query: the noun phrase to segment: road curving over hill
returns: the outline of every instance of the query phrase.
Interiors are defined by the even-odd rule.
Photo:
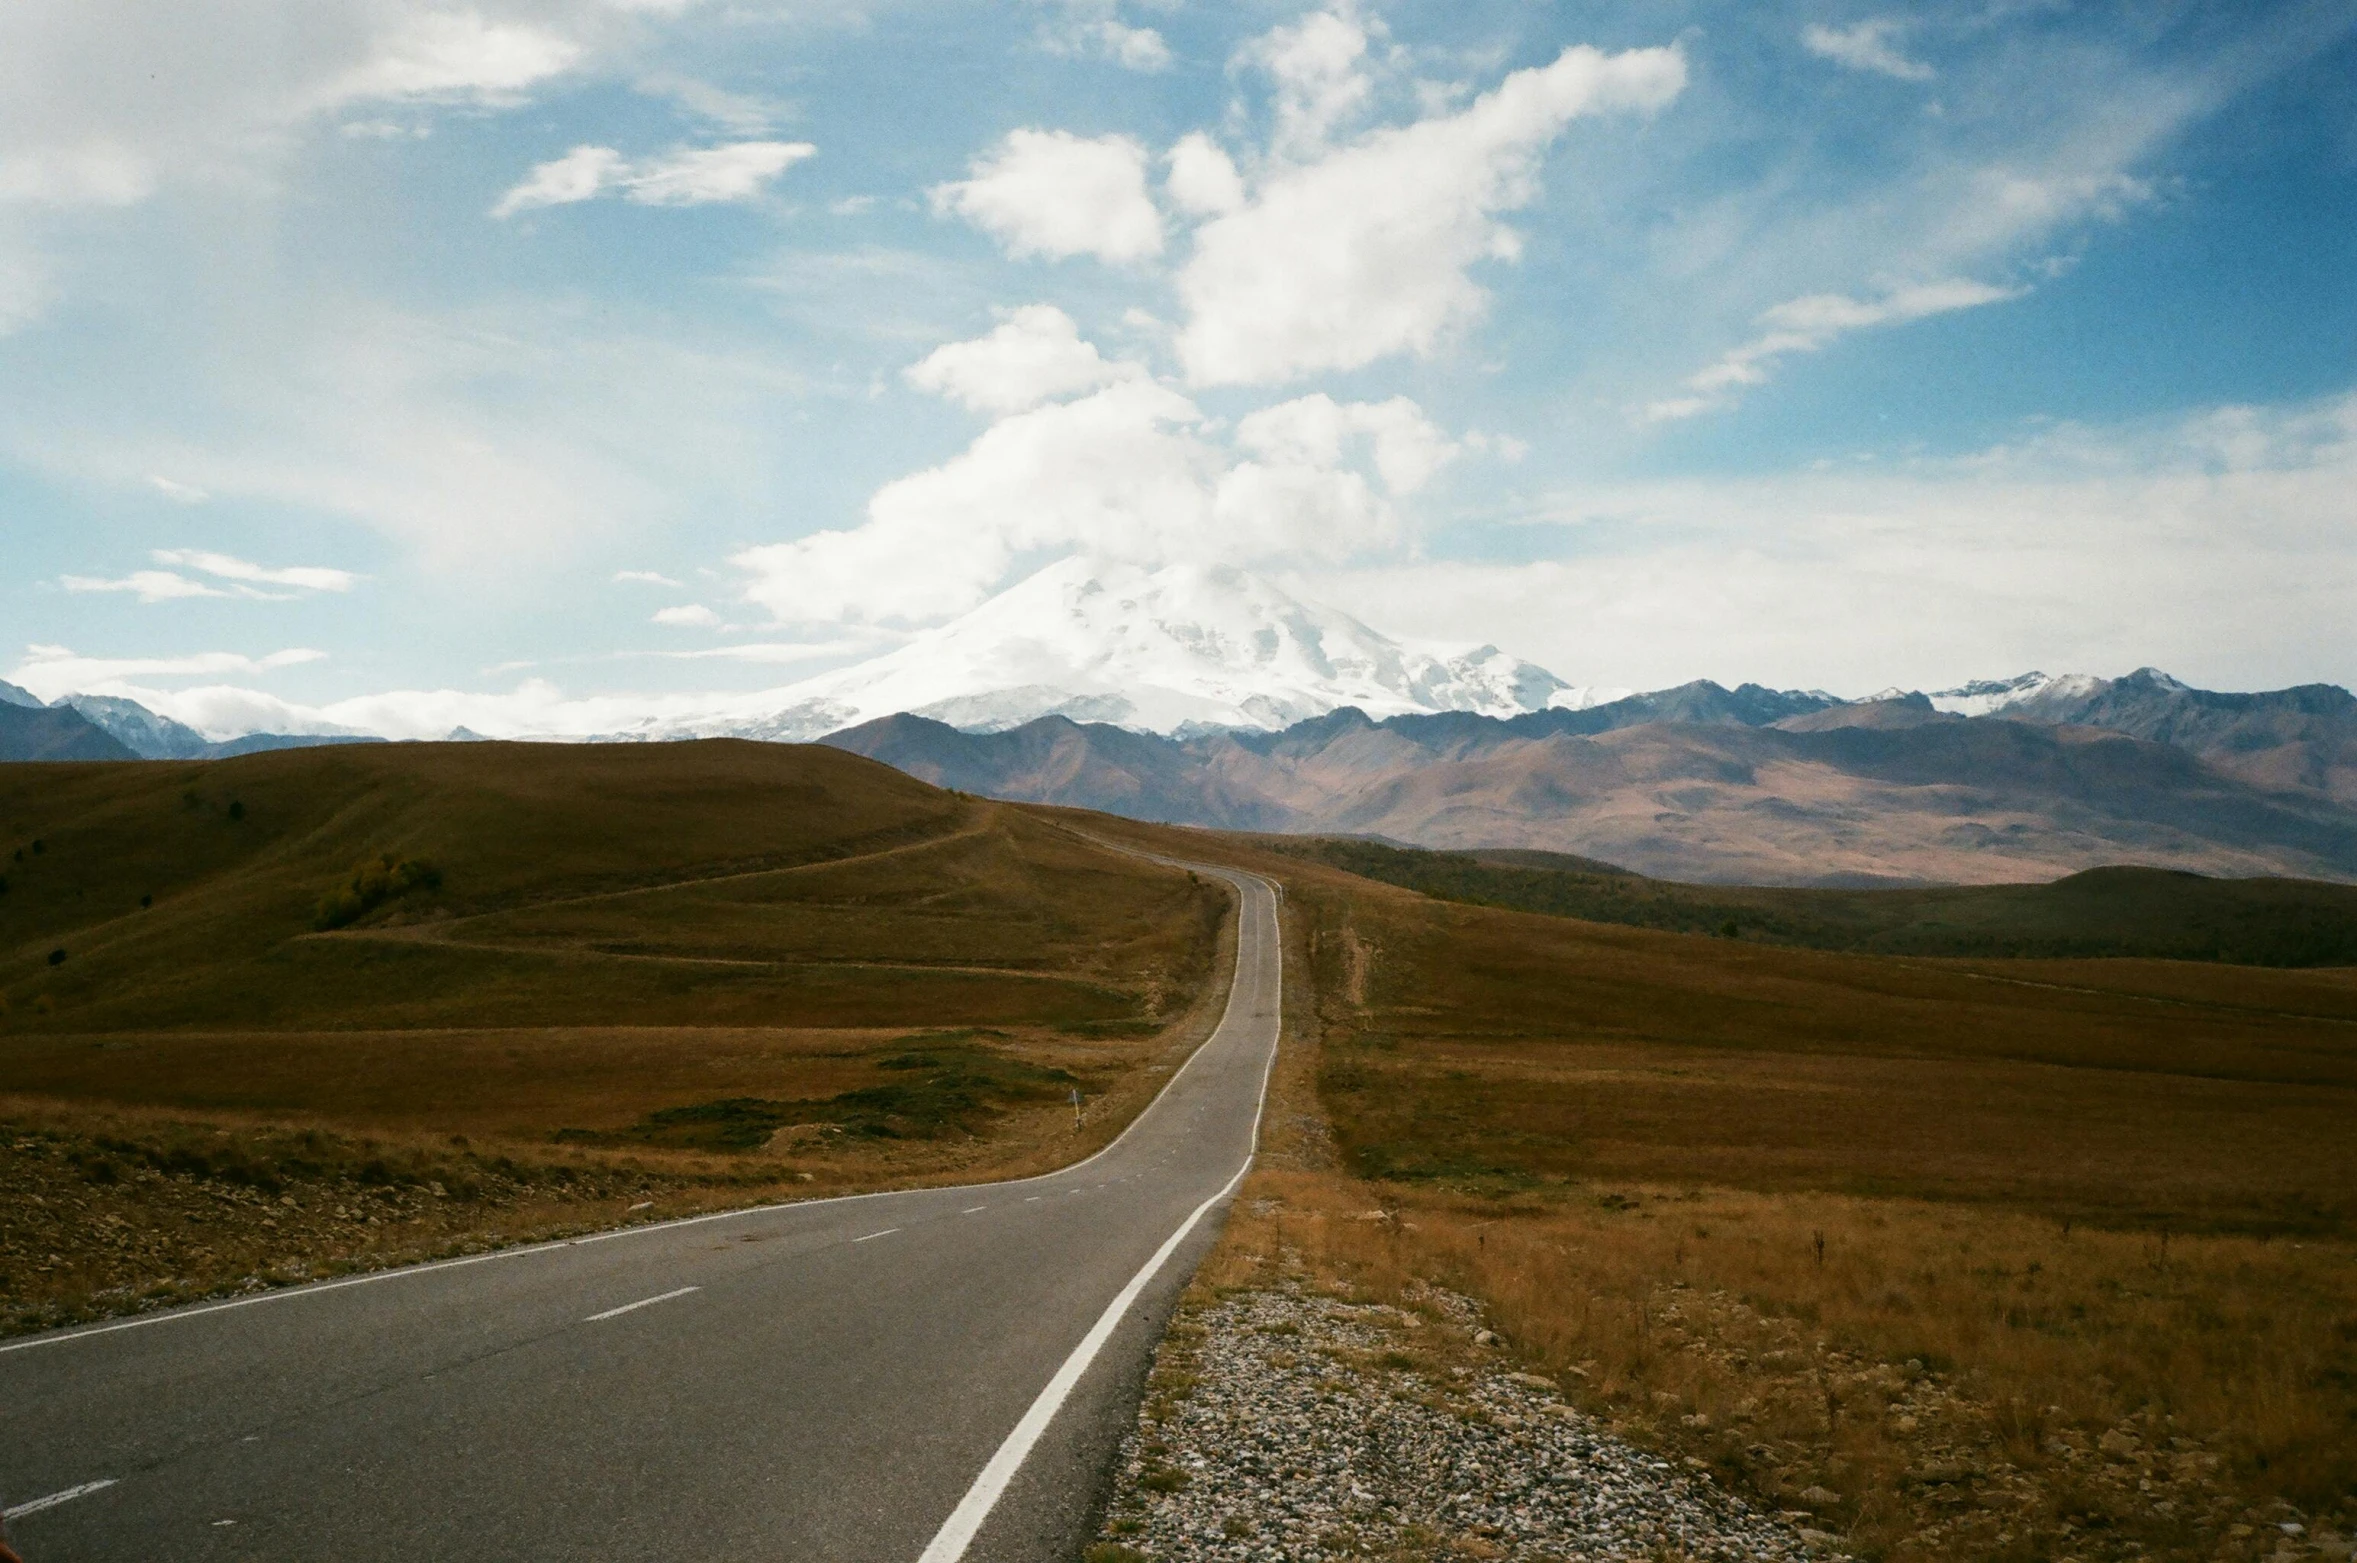
[[[1025,1181],[846,1197],[643,1226],[0,1343],[0,1399],[11,1434],[0,1446],[0,1506],[28,1563],[176,1560],[658,1557],[685,1560],[1026,1560],[1076,1555],[1165,1318],[1250,1161],[1281,1018],[1281,954],[1275,890],[1263,879],[1191,863],[1240,894],[1237,965],[1221,1024],[1124,1135],[1086,1163]]]

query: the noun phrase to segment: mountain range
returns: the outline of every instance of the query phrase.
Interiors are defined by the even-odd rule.
[[[873,659],[783,688],[714,700],[704,712],[581,737],[619,742],[714,737],[830,742],[962,790],[1230,829],[1356,834],[1433,847],[1525,848],[1585,855],[1665,878],[1789,884],[2037,880],[2130,861],[2207,872],[2357,879],[2357,697],[2332,684],[2247,694],[2198,690],[2150,667],[2117,679],[2043,673],[1848,701],[1827,693],[1699,682],[1647,693],[1581,688],[1495,647],[1419,648],[1231,567],[1133,567],[1074,558],[1046,567],[973,611]],[[0,683],[0,759],[195,759],[359,737],[200,733],[121,695],[68,694],[51,703]]]
[[[1935,698],[1918,692],[1861,701],[1700,682],[1580,710],[1551,710],[1502,719],[1467,713],[1374,718],[1349,708],[1272,733],[1234,731],[1167,737],[1051,716],[992,734],[905,714],[863,724],[824,740],[960,790],[1231,829],[1364,835],[1435,848],[1508,847],[1581,854],[1668,879],[1769,884],[1987,883],[2049,879],[2093,866],[2131,862],[2207,873],[2357,880],[2357,794],[2346,759],[2357,736],[2357,699],[2323,686],[2258,695],[2216,695],[2146,669],[2121,680],[2072,682],[2065,721],[2025,697],[1976,717],[1939,709]],[[2061,680],[2014,681],[2037,690]]]

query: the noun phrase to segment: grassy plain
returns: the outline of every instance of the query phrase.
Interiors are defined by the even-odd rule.
[[[1595,861],[1536,851],[1437,852],[1342,838],[1271,839],[1270,847],[1437,898],[1674,932],[1713,933],[1758,942],[1861,953],[2020,958],[2142,957],[2291,967],[2357,964],[2357,886],[2281,878],[2220,879],[2172,869],[2122,866],[2086,870],[2049,883],[1858,888],[1814,888],[1697,884],[1650,878]]]
[[[420,1251],[686,1205],[1047,1167],[1110,1135],[1203,1028],[1227,903],[1223,889],[1102,847],[1021,809],[943,792],[837,750],[717,742],[652,746],[419,745],[292,751],[204,764],[0,766],[0,852],[0,1185],[0,1309],[19,1324]],[[1090,1105],[1077,1133],[1067,1097],[1077,1087]]]
[[[1291,1147],[1256,1179],[1207,1278],[1233,1285],[1286,1270],[1410,1303],[1419,1279],[1481,1296],[1514,1350],[1616,1424],[1834,1532],[1859,1556],[1899,1559],[2334,1556],[2357,1523],[2357,1082],[2357,973],[2151,961],[1956,961],[1827,954],[1435,901],[1230,837],[1225,852],[1286,881],[1300,983],[1291,995],[1294,1051],[1274,1105]]]

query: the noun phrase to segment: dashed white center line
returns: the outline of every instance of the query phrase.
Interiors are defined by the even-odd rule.
[[[60,1505],[116,1485],[117,1479],[108,1478],[80,1484],[0,1511],[0,1519],[13,1520]]]
[[[1030,1196],[1026,1198],[1025,1202],[1039,1202],[1043,1196]]]
[[[696,1286],[686,1286],[659,1295],[646,1298],[595,1314],[586,1317],[582,1322],[599,1322],[642,1308],[690,1294],[701,1289]]]
[[[976,1213],[987,1210],[987,1205],[978,1205],[973,1207],[967,1207],[960,1213],[967,1214]]]
[[[884,1236],[894,1234],[902,1229],[892,1228],[876,1232],[854,1239],[853,1243],[863,1243]]]

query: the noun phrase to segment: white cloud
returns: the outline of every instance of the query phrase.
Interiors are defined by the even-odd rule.
[[[1173,202],[1184,211],[1199,215],[1220,215],[1244,206],[1247,194],[1240,174],[1226,151],[1204,134],[1197,131],[1181,138],[1168,156],[1169,170],[1166,187]]]
[[[1146,150],[1130,137],[1115,134],[1091,139],[1060,130],[1018,129],[1009,133],[992,155],[974,160],[967,180],[939,185],[929,193],[936,213],[960,215],[1000,241],[1012,256],[1060,259],[1085,254],[1113,263],[1137,262],[1160,254],[1164,243],[1162,220],[1147,192]]]
[[[1130,378],[1069,402],[1053,403],[1004,417],[948,462],[888,484],[871,499],[865,524],[744,551],[731,561],[748,574],[746,595],[784,622],[927,622],[960,612],[983,600],[1023,558],[1084,548],[1099,557],[1133,561],[1341,558],[1398,543],[1405,529],[1394,500],[1423,484],[1454,448],[1405,398],[1372,407],[1317,396],[1263,410],[1239,422],[1230,448],[1191,400],[1145,378]]]
[[[1094,344],[1082,339],[1072,318],[1051,305],[1028,305],[1005,313],[1002,323],[982,338],[944,345],[903,372],[913,386],[952,398],[977,411],[999,414],[1016,413],[1039,403],[1144,374],[1141,365],[1104,359]]]
[[[204,503],[210,496],[204,489],[152,473],[147,480],[150,486],[166,497],[179,503],[192,505]]]
[[[1377,132],[1307,165],[1268,174],[1248,206],[1202,226],[1177,286],[1189,314],[1177,342],[1190,379],[1203,384],[1276,383],[1311,371],[1354,369],[1394,353],[1431,354],[1443,336],[1480,315],[1488,297],[1468,273],[1478,261],[1514,259],[1520,240],[1495,217],[1535,199],[1538,156],[1576,117],[1619,110],[1650,112],[1678,95],[1685,82],[1685,63],[1676,49],[1634,50],[1612,55],[1577,46],[1547,67],[1517,71],[1461,112]]]
[[[2306,681],[2357,656],[2346,605],[2357,598],[2357,549],[2350,545],[2348,494],[2357,489],[2357,394],[2292,408],[2227,407],[2120,428],[2061,427],[1963,457],[1829,469],[1599,486],[1556,494],[1544,513],[1561,557],[1527,565],[1432,561],[1312,578],[1307,588],[1400,636],[1460,636],[1468,625],[1574,681],[1656,689],[1701,676],[1860,694],[1892,684],[1925,689],[2026,671],[2120,673],[2152,663],[2209,688],[2248,689]]]
[[[325,659],[326,652],[305,648],[291,648],[257,658],[233,652],[207,652],[176,657],[112,658],[82,656],[61,645],[33,644],[8,678],[46,700],[77,692],[107,692],[106,687],[134,677],[255,674]]]
[[[172,572],[158,571],[136,571],[121,579],[96,578],[69,574],[60,577],[60,585],[71,593],[134,593],[143,604],[195,598],[219,598],[234,595],[228,591],[191,580]]]
[[[1354,4],[1344,3],[1330,10],[1313,12],[1292,26],[1281,26],[1240,49],[1236,64],[1256,66],[1268,74],[1277,88],[1272,149],[1281,158],[1310,158],[1322,152],[1337,127],[1364,112],[1372,98],[1372,83],[1362,68],[1372,32],[1381,28],[1362,19]]]
[[[632,570],[623,570],[615,573],[612,578],[615,583],[640,583],[657,585],[674,589],[681,588],[682,582],[654,571]]]
[[[489,19],[474,11],[422,11],[399,16],[376,38],[370,59],[317,89],[317,107],[328,108],[357,100],[438,97],[510,99],[528,87],[567,70],[581,58],[584,46],[574,39],[533,24]]]
[[[646,205],[690,205],[749,200],[759,195],[764,186],[790,166],[816,155],[815,145],[805,142],[750,141],[682,152],[641,162],[626,182],[628,199]]]
[[[495,218],[506,218],[522,210],[587,201],[607,192],[618,192],[631,201],[651,205],[694,205],[755,199],[784,170],[816,154],[813,144],[752,141],[681,151],[632,163],[613,148],[589,145],[575,147],[562,157],[536,165],[527,178],[505,193],[490,211]]]
[[[723,622],[720,615],[704,604],[682,604],[659,609],[651,617],[650,622],[668,627],[715,627]]]
[[[1929,80],[1935,74],[1930,66],[1903,56],[1891,42],[1906,26],[1900,18],[1885,17],[1865,19],[1841,29],[1813,23],[1802,30],[1802,44],[1810,53],[1859,71],[1877,73],[1908,81]]]
[[[146,604],[185,599],[239,597],[258,600],[287,600],[291,593],[259,590],[263,586],[289,587],[304,591],[347,591],[358,578],[350,572],[322,567],[267,568],[230,556],[199,550],[156,550],[150,555],[157,564],[176,568],[135,571],[120,580],[65,574],[59,584],[72,593],[128,593]],[[236,584],[226,588],[190,579],[177,570],[190,569]]]
[[[1839,294],[1808,295],[1773,306],[1759,317],[1763,332],[1684,381],[1685,394],[1652,402],[1644,411],[1655,422],[1688,417],[1726,405],[1736,389],[1765,383],[1776,360],[1797,353],[1818,352],[1841,335],[1860,329],[1906,322],[2018,298],[2026,289],[2000,287],[1968,279],[1951,278],[1890,289],[1878,299],[1862,300]]]
[[[296,588],[305,591],[346,592],[361,578],[341,569],[314,566],[266,567],[216,552],[183,549],[154,551],[151,557],[159,564],[189,568],[229,581]]]
[[[786,105],[755,95],[732,92],[696,78],[670,72],[657,72],[640,78],[634,85],[641,94],[668,98],[690,113],[742,136],[759,136],[790,116]]]
[[[1115,0],[1061,0],[1058,17],[1041,28],[1040,43],[1051,53],[1068,56],[1104,58],[1131,70],[1151,73],[1169,68],[1174,61],[1164,37],[1152,28],[1133,26],[1121,20]]]

